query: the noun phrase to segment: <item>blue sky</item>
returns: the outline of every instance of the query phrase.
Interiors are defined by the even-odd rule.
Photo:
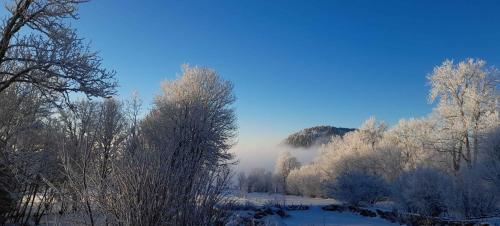
[[[363,120],[372,115],[393,125],[401,118],[425,116],[431,108],[427,101],[426,75],[438,64],[447,58],[459,60],[469,57],[481,57],[491,65],[500,65],[500,3],[496,1],[255,1],[209,1],[95,0],[81,6],[80,20],[73,23],[81,35],[91,41],[93,48],[99,51],[106,66],[116,70],[120,83],[119,94],[127,98],[133,90],[138,90],[148,106],[159,89],[160,80],[176,78],[182,63],[212,67],[235,84],[236,105],[240,130],[240,143],[258,142],[263,139],[278,140],[299,129],[322,124],[356,128]]]

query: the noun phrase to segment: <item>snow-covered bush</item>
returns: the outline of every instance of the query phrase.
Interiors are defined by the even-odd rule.
[[[450,190],[452,183],[448,175],[434,169],[428,168],[417,168],[417,169],[404,173],[394,182],[392,194],[393,200],[406,211],[431,216],[438,216],[446,211],[446,200],[447,194]]]
[[[435,169],[429,168],[417,168],[416,170],[404,173],[395,182],[392,196],[395,202],[407,211],[430,216],[438,216],[444,213],[453,216],[461,218],[469,218],[487,216],[497,211],[497,206],[499,199],[499,195],[494,191],[495,187],[490,183],[482,179],[482,172],[477,169],[463,169],[455,175],[449,175]]]
[[[449,214],[456,214],[460,217],[469,218],[489,216],[497,211],[496,205],[498,204],[500,198],[493,185],[490,183],[482,179],[482,172],[479,170],[474,168],[472,169],[463,169],[454,180],[453,189],[448,194],[447,204]]]
[[[375,202],[380,201],[387,197],[389,193],[388,187],[385,181],[381,177],[360,171],[345,171],[338,176],[333,182],[327,185],[327,189],[328,195],[340,201],[342,201],[352,205],[374,204]]]
[[[321,174],[320,170],[316,164],[311,164],[300,167],[302,168],[296,169],[291,171],[287,179],[288,183],[288,192],[295,195],[304,195],[314,197],[324,196],[325,193],[322,185]]]

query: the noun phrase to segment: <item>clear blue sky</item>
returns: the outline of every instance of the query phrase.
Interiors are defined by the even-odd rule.
[[[174,78],[180,71],[180,65],[186,63],[211,67],[235,84],[236,105],[240,130],[240,141],[258,140],[262,137],[282,138],[289,133],[302,128],[323,124],[347,127],[356,127],[371,114],[393,125],[400,118],[425,116],[431,108],[427,101],[426,75],[438,64],[447,58],[459,60],[469,57],[480,57],[495,65],[500,65],[500,1],[253,1],[209,1],[95,0],[81,6],[80,20],[74,23],[81,35],[91,41],[94,49],[99,51],[107,67],[115,69],[120,83],[119,94],[127,98],[133,90],[138,90],[148,106],[158,89],[161,80]]]

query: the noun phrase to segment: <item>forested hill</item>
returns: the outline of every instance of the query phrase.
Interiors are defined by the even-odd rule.
[[[356,130],[351,128],[339,128],[331,126],[317,126],[315,127],[307,128],[295,133],[288,136],[284,141],[284,143],[293,147],[300,148],[307,148],[319,144],[324,144],[328,142],[333,136],[337,135],[342,136],[347,133]]]

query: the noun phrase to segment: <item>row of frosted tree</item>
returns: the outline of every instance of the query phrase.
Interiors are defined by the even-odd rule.
[[[234,100],[231,84],[220,79],[213,70],[195,67],[186,67],[181,78],[163,83],[162,93],[156,99],[152,109],[140,117],[140,102],[136,97],[125,103],[112,98],[101,100],[87,100],[72,102],[70,107],[55,107],[29,85],[13,85],[0,94],[0,99],[5,100],[0,108],[2,144],[1,178],[2,216],[4,221],[16,223],[39,223],[44,215],[49,214],[45,220],[60,221],[70,218],[79,219],[90,225],[100,225],[104,223],[130,225],[154,225],[170,223],[182,225],[206,225],[218,219],[215,205],[220,202],[229,179],[232,155],[228,152],[235,130],[233,110],[230,106]]]
[[[436,67],[428,77],[430,88],[429,101],[435,104],[432,113],[425,117],[417,119],[403,119],[391,128],[372,117],[365,122],[360,128],[343,136],[333,137],[330,142],[322,147],[319,156],[312,163],[292,169],[286,176],[286,192],[293,194],[327,197],[332,197],[353,205],[369,205],[381,201],[390,201],[404,211],[432,216],[445,216],[468,218],[490,216],[498,213],[500,196],[500,149],[499,98],[498,88],[500,76],[496,68],[486,66],[486,61],[475,59],[468,59],[461,62],[446,61]]]
[[[216,206],[225,197],[221,195],[228,183],[233,156],[228,152],[236,132],[232,84],[224,80],[214,71],[207,68],[185,66],[181,75],[175,80],[165,81],[150,110],[141,110],[142,103],[136,95],[126,102],[113,98],[116,86],[115,73],[102,67],[100,58],[76,33],[69,23],[76,18],[78,5],[84,0],[17,0],[7,4],[8,13],[1,26],[0,62],[0,224],[29,225],[42,223],[68,225],[74,224],[101,225],[211,225],[218,221],[222,213]]]

